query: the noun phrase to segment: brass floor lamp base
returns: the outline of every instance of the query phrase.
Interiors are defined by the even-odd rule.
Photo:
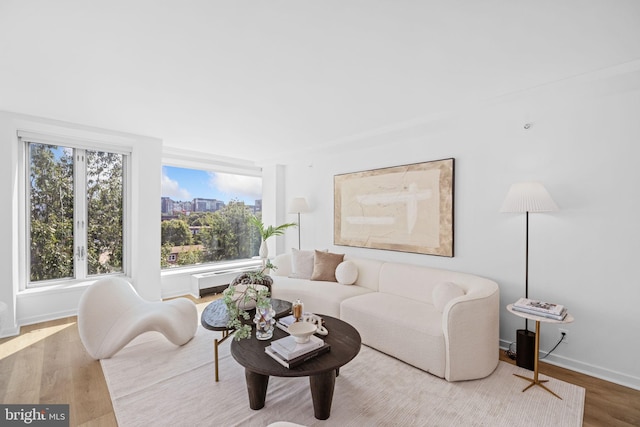
[[[562,400],[562,398],[543,384],[541,384],[549,381],[547,380],[538,380],[530,378],[517,374],[513,374],[513,375],[528,381],[531,383],[521,391],[524,392],[535,385],[537,385],[541,387],[548,392],[554,396]]]
[[[550,380],[539,380],[539,359],[540,337],[540,322],[559,324],[574,322],[574,318],[568,312],[563,320],[555,320],[513,310],[513,304],[508,304],[507,309],[508,311],[518,316],[526,319],[535,320],[536,327],[535,331],[534,348],[534,367],[533,378],[531,378],[517,374],[512,374],[531,383],[521,391],[524,392],[536,385],[539,386],[560,400],[563,400],[559,395],[552,391],[543,384]]]
[[[548,392],[562,401],[562,398],[558,395],[549,389],[541,383],[548,382],[548,380],[538,380],[539,370],[539,350],[540,328],[540,321],[536,319],[535,347],[534,354],[534,378],[530,378],[517,374],[513,375],[531,382],[529,385],[522,390],[524,392],[533,386],[536,385],[541,387]]]

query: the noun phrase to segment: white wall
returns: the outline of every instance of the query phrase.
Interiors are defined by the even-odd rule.
[[[8,311],[3,315],[0,327],[0,337],[17,333],[18,326],[76,314],[80,296],[90,281],[68,284],[45,288],[21,290],[19,284],[24,275],[19,263],[21,223],[19,205],[20,179],[18,168],[18,152],[20,145],[17,136],[17,130],[21,130],[82,139],[130,148],[132,164],[131,187],[131,220],[129,231],[132,252],[129,271],[132,282],[141,296],[149,300],[160,300],[160,214],[159,210],[162,142],[157,139],[121,133],[0,111],[0,143],[3,148],[4,155],[0,157],[0,200],[4,200],[0,225],[3,238],[0,242],[0,300],[8,304]]]
[[[474,273],[497,280],[501,289],[500,337],[504,346],[515,340],[515,330],[523,327],[524,321],[507,312],[504,307],[524,294],[525,214],[504,214],[498,212],[510,185],[515,182],[533,180],[543,182],[561,209],[556,213],[530,215],[530,297],[566,304],[575,318],[575,323],[561,326],[569,330],[568,343],[560,345],[547,361],[640,389],[640,321],[638,306],[640,299],[640,278],[635,267],[640,255],[640,192],[637,187],[640,182],[640,70],[637,63],[628,69],[612,70],[479,105],[469,106],[448,118],[400,128],[354,140],[346,147],[329,147],[315,152],[297,153],[273,161],[286,165],[286,197],[307,196],[313,212],[302,215],[302,248],[327,248],[352,255],[410,263]],[[333,175],[342,173],[439,159],[455,157],[455,258],[449,258],[347,247],[333,246]],[[541,350],[548,351],[560,336],[556,325],[542,325]],[[288,232],[286,248],[297,246],[297,236]],[[523,129],[526,122],[533,123],[529,130]]]

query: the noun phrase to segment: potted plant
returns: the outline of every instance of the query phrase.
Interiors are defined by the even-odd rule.
[[[256,315],[253,320],[257,326],[257,338],[264,339],[271,338],[269,333],[260,334],[260,326],[271,327],[271,332],[275,321],[270,299],[271,286],[273,282],[272,278],[266,273],[275,268],[267,258],[266,240],[272,236],[282,235],[287,228],[298,225],[294,223],[288,223],[277,226],[265,226],[261,219],[252,215],[249,219],[249,223],[257,228],[262,240],[260,251],[260,257],[264,260],[261,270],[244,273],[235,278],[223,293],[228,312],[228,327],[235,330],[235,339],[238,340],[250,337],[252,328],[248,311],[256,308]]]
[[[270,225],[266,227],[261,219],[256,216],[250,216],[249,219],[249,223],[257,228],[262,240],[261,245],[259,251],[260,258],[264,260],[264,259],[268,258],[268,250],[266,240],[272,236],[277,236],[282,235],[287,228],[297,226],[297,223],[286,223],[275,227]]]
[[[235,339],[238,340],[250,337],[252,329],[251,320],[248,310],[256,309],[256,317],[261,316],[256,321],[266,321],[271,319],[264,319],[265,315],[270,313],[271,307],[270,294],[271,286],[273,279],[264,272],[268,270],[276,268],[268,261],[265,266],[260,270],[241,274],[234,279],[229,286],[223,293],[224,299],[228,313],[228,328],[235,330]]]

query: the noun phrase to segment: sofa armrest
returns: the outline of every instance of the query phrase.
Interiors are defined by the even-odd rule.
[[[480,290],[470,292],[449,302],[443,311],[443,326],[446,356],[445,377],[448,381],[468,380],[486,377],[494,371],[499,361],[499,290],[496,282],[491,282],[495,287],[487,286]]]

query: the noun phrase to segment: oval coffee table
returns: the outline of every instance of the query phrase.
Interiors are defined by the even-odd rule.
[[[313,402],[315,419],[324,420],[328,419],[330,415],[335,379],[339,373],[339,369],[353,359],[360,352],[361,342],[361,337],[355,328],[343,321],[329,316],[320,315],[325,321],[325,325],[329,333],[322,337],[331,347],[330,351],[307,361],[300,365],[290,369],[281,365],[266,354],[264,349],[274,340],[287,336],[286,332],[276,328],[272,340],[260,341],[255,338],[255,334],[250,338],[238,341],[233,340],[231,344],[231,353],[235,360],[245,368],[245,372],[250,408],[256,410],[263,408],[265,404],[269,376],[288,377],[309,377],[311,394]]]

